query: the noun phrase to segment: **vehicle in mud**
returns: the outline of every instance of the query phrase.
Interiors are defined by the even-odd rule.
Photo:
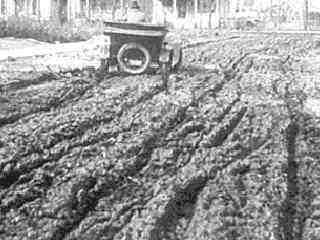
[[[160,68],[161,73],[163,78],[167,78],[168,74],[172,71],[177,70],[182,60],[182,49],[176,45],[171,45],[165,41],[165,37],[169,30],[165,26],[159,25],[140,23],[116,22],[104,22],[105,27],[103,35],[108,36],[108,41],[104,45],[101,63],[101,69],[107,73],[110,71],[110,67],[116,66],[118,71],[130,74],[141,74],[152,68]]]

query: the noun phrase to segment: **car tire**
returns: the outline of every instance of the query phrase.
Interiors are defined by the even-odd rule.
[[[126,73],[135,75],[144,73],[148,68],[151,62],[151,56],[149,52],[145,47],[140,44],[136,43],[127,43],[123,45],[122,46],[117,55],[117,59],[120,70],[121,71]],[[139,50],[143,55],[145,59],[144,63],[138,68],[136,69],[131,68],[124,62],[123,57],[127,52],[128,51],[132,50],[134,49]]]

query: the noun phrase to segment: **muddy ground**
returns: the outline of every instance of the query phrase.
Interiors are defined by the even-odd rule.
[[[100,240],[115,239],[157,240],[164,239],[280,239],[286,227],[286,200],[300,198],[295,203],[296,214],[300,224],[303,239],[315,239],[320,233],[317,211],[320,181],[316,177],[320,170],[316,163],[319,159],[319,121],[311,114],[306,112],[296,96],[316,97],[320,67],[317,58],[319,43],[317,39],[298,36],[244,36],[237,38],[185,48],[184,64],[179,72],[171,76],[167,94],[158,75],[123,76],[119,75],[99,77],[83,72],[68,74],[39,74],[33,73],[2,78],[0,108],[0,239],[12,240],[31,239],[61,240],[66,239]],[[287,178],[291,159],[300,166],[295,168],[298,188],[293,197],[287,193],[291,183]],[[296,135],[290,125],[291,110],[299,115],[300,130]],[[211,70],[202,67],[210,65]]]

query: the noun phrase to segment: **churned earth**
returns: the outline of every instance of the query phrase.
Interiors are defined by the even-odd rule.
[[[184,63],[179,72],[170,77],[168,91],[163,86],[159,75],[146,74],[137,76],[112,75],[98,77],[88,72],[75,72],[71,74],[38,73],[32,72],[22,75],[7,75],[1,77],[0,118],[0,239],[12,240],[31,239],[61,240],[66,239],[100,240],[115,239],[124,240],[197,239],[201,240],[218,239],[281,239],[286,229],[290,229],[288,217],[294,216],[294,237],[301,236],[305,239],[315,239],[320,233],[320,219],[319,166],[320,139],[319,118],[304,104],[306,99],[319,97],[320,45],[316,37],[256,35],[244,35],[205,43],[185,46]],[[292,215],[286,215],[288,208],[295,209]],[[290,194],[290,189],[295,189],[294,195]]]

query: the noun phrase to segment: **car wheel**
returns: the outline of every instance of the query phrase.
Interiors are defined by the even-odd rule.
[[[122,46],[119,51],[117,55],[117,60],[119,65],[120,71],[130,74],[141,74],[145,72],[148,68],[151,62],[151,56],[149,52],[145,47],[140,44],[136,43],[127,43]]]

